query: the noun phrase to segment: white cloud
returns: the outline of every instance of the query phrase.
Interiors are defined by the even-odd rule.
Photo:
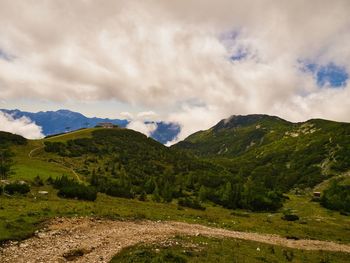
[[[151,111],[147,111],[145,112],[141,112],[137,114],[137,118],[145,121],[157,121],[158,116],[155,112]]]
[[[39,98],[54,101],[93,101],[113,99],[128,104],[155,110],[160,116],[149,114],[127,118],[138,121],[133,126],[149,134],[149,128],[141,127],[140,120],[144,118],[157,119],[161,118],[179,122],[183,128],[179,140],[196,130],[203,129],[232,114],[265,113],[277,115],[292,120],[303,120],[313,117],[319,117],[350,121],[350,102],[349,81],[345,88],[337,90],[319,89],[311,75],[300,70],[299,59],[307,59],[323,64],[331,62],[344,67],[350,72],[350,0],[297,0],[291,1],[269,0],[226,0],[212,1],[208,0],[170,1],[157,0],[103,1],[103,5],[95,1],[78,0],[74,1],[1,0],[0,24],[5,26],[1,29],[0,50],[12,55],[13,60],[9,61],[0,58],[0,99],[27,98]],[[242,48],[248,53],[244,60],[232,62],[227,59]],[[232,31],[236,32],[235,38],[223,41],[222,36]]]
[[[119,115],[120,117],[125,119],[128,120],[132,120],[134,117],[132,113],[126,112],[121,112]]]
[[[39,139],[44,137],[43,133],[42,135],[42,130],[40,126],[38,126],[29,119],[25,117],[19,118],[20,119],[15,119],[10,115],[0,111],[0,130],[20,135],[26,138],[31,139]]]
[[[157,124],[155,123],[145,123],[144,121],[138,120],[132,120],[127,126],[128,129],[131,129],[142,133],[149,137],[152,133],[153,132],[157,129]]]
[[[131,129],[142,133],[149,137],[157,128],[157,124],[155,123],[157,120],[157,116],[158,116],[155,112],[151,111],[148,111],[144,112],[139,112],[134,118],[134,115],[127,113],[123,113],[124,116],[128,116],[129,123],[127,126],[128,129]]]

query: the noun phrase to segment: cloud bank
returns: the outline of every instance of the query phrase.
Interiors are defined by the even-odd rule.
[[[221,0],[217,1],[201,0],[178,1],[144,0],[117,1],[107,0],[102,3],[86,0],[39,1],[2,0],[0,14],[1,35],[0,40],[0,100],[17,98],[30,99],[42,98],[51,101],[79,101],[114,100],[155,110],[163,120],[180,122],[182,129],[178,139],[182,139],[194,131],[207,128],[232,114],[266,113],[280,116],[289,120],[298,121],[316,117],[345,121],[350,121],[350,92],[349,81],[345,81],[341,88],[334,89],[329,83],[320,86],[315,73],[304,70],[304,60],[322,67],[331,63],[350,73],[350,0],[297,0],[291,1],[269,0]],[[142,127],[137,121],[130,126],[149,134],[153,127]]]
[[[0,131],[4,131],[20,135],[28,139],[39,139],[44,137],[43,133],[42,135],[42,130],[40,126],[38,126],[29,119],[25,117],[19,118],[20,119],[15,119],[10,115],[0,111]]]
[[[132,114],[128,112],[124,112],[120,114],[123,117],[130,121],[126,128],[134,130],[142,133],[149,137],[150,137],[153,132],[157,129],[157,124],[155,123],[157,120],[157,114],[152,111],[149,111],[145,112],[141,112],[139,113],[135,116]]]

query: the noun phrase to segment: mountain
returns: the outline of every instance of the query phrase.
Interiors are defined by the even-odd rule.
[[[2,111],[13,116],[15,119],[23,117],[26,117],[30,119],[38,125],[42,127],[43,133],[45,136],[62,133],[68,131],[76,130],[82,128],[95,127],[98,123],[105,122],[110,122],[121,127],[126,127],[130,121],[126,120],[103,118],[90,118],[85,116],[80,113],[67,110],[49,111],[44,112],[42,111],[36,113],[21,111],[17,109],[13,110],[0,109]],[[151,137],[160,142],[164,144],[172,140],[177,136],[180,131],[180,127],[177,123],[156,122],[157,126],[157,129],[151,133]]]
[[[151,195],[154,200],[168,202],[175,198],[180,199],[183,204],[200,208],[199,201],[213,203],[229,208],[239,208],[262,211],[275,211],[283,206],[284,194],[295,188],[304,189],[310,188],[334,176],[350,170],[350,124],[321,120],[311,120],[301,123],[291,123],[275,116],[261,115],[250,115],[246,116],[233,116],[220,122],[209,130],[197,132],[181,142],[169,148],[138,132],[123,128],[106,129],[102,128],[88,128],[39,140],[29,141],[24,150],[19,146],[12,149],[23,167],[23,159],[27,167],[16,170],[28,174],[38,174],[37,170],[42,168],[32,168],[40,162],[40,167],[46,167],[45,176],[58,177],[66,173],[49,172],[64,167],[78,179],[94,186],[97,191],[113,196],[130,198]],[[68,179],[61,178],[53,182],[58,188],[65,184],[70,184]],[[35,159],[30,156],[34,151]]]
[[[261,115],[248,115],[246,116],[235,116],[222,120],[212,128],[191,135],[183,141],[173,146],[173,148],[185,150],[203,158],[209,158],[213,161],[225,165],[234,174],[240,173],[259,181],[273,188],[279,188],[285,191],[294,187],[311,187],[336,174],[350,170],[350,124],[317,119],[299,123],[292,123],[275,116]]]

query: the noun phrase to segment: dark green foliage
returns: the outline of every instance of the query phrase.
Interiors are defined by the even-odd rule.
[[[95,188],[93,187],[84,185],[77,182],[72,179],[70,179],[66,176],[56,178],[53,182],[53,186],[59,190],[57,195],[64,198],[75,198],[80,200],[95,201],[97,197],[97,192]]]
[[[187,261],[185,257],[180,253],[176,251],[163,251],[160,253],[158,253],[153,250],[140,248],[132,253],[127,254],[120,257],[116,257],[110,262],[118,263],[116,262],[131,263],[186,263]]]
[[[324,191],[321,197],[321,205],[322,205],[327,208],[334,210],[342,211],[346,212],[350,212],[350,185],[340,183],[342,182],[338,180],[333,180],[329,188]]]
[[[285,214],[282,218],[283,220],[290,221],[295,221],[299,220],[299,216],[298,216],[294,214]]]
[[[194,209],[201,210],[205,210],[206,208],[200,204],[201,203],[197,200],[199,199],[186,197],[184,198],[180,198],[178,202],[178,205],[185,207],[188,207]]]
[[[271,210],[278,209],[283,201],[273,188],[273,186],[266,187],[262,185],[259,190],[249,189],[254,195],[244,195],[244,188],[246,179],[242,171],[230,171],[226,168],[226,164],[217,163],[197,158],[190,154],[185,152],[168,148],[137,132],[125,129],[94,130],[91,138],[85,138],[70,140],[65,143],[59,142],[46,142],[45,151],[54,152],[61,156],[80,159],[84,168],[79,169],[80,174],[90,175],[90,182],[98,191],[112,196],[128,198],[139,196],[144,192],[152,195],[152,200],[158,202],[170,202],[175,198],[181,198],[188,195],[195,199],[207,200],[224,206],[228,208],[245,208],[253,210]],[[258,176],[258,170],[255,175]]]
[[[12,183],[5,185],[4,190],[4,192],[10,195],[17,194],[25,194],[29,192],[30,190],[30,188],[28,184],[15,182],[16,183]]]
[[[75,198],[80,200],[95,201],[97,197],[97,191],[92,187],[76,183],[76,184],[67,185],[60,188],[58,192],[58,196],[66,198]]]
[[[147,201],[147,195],[145,191],[143,191],[140,195],[138,199],[140,200],[138,201]]]
[[[3,192],[3,187],[4,186],[0,185],[0,196]]]
[[[2,144],[3,145],[9,145],[7,146],[14,145],[25,145],[27,142],[27,140],[23,137],[19,135],[14,134],[6,132],[0,131],[0,148]]]
[[[249,115],[247,116],[234,116],[219,123],[209,130],[198,132],[190,136],[185,141],[171,147],[177,149],[184,149],[198,156],[206,158],[227,168],[233,174],[237,174],[241,168],[245,177],[251,176],[254,182],[259,181],[263,183],[267,189],[287,191],[295,187],[305,188],[314,186],[334,174],[350,170],[350,124],[321,120],[312,120],[302,123],[291,123],[276,117],[264,115]]]
[[[156,185],[153,192],[152,196],[152,200],[156,202],[160,202],[161,200],[160,194],[159,193],[159,189],[157,185]]]
[[[4,180],[9,178],[8,177],[10,176],[12,169],[14,163],[12,158],[13,156],[13,154],[10,149],[2,147],[0,145],[0,179]]]
[[[44,184],[44,183],[41,177],[40,176],[36,176],[34,179],[33,184],[36,186],[43,186]]]

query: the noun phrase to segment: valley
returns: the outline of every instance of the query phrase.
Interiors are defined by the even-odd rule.
[[[303,124],[294,124],[261,115],[221,122],[210,130],[195,134],[170,149],[139,133],[123,128],[106,129],[100,128],[90,128],[39,140],[26,140],[7,133],[1,133],[2,148],[11,150],[13,162],[11,173],[2,182],[3,186],[18,181],[30,185],[30,191],[25,194],[7,194],[6,189],[0,197],[0,241],[5,244],[1,254],[7,261],[9,251],[24,253],[26,246],[21,249],[22,242],[35,242],[37,231],[60,220],[78,226],[84,222],[106,221],[107,231],[109,224],[115,224],[115,232],[120,233],[124,223],[133,226],[160,225],[159,234],[165,226],[184,224],[169,236],[164,233],[164,240],[172,240],[180,235],[203,234],[201,225],[217,229],[225,229],[237,234],[208,234],[209,242],[216,242],[217,238],[234,237],[231,241],[225,241],[236,247],[239,232],[247,241],[247,249],[251,249],[250,241],[267,243],[278,249],[288,247],[302,251],[313,247],[293,245],[314,240],[322,245],[314,249],[346,252],[350,243],[350,219],[346,204],[348,181],[349,124],[321,121]],[[108,260],[122,250],[120,256],[132,246],[140,246],[139,242],[151,242],[150,247],[141,248],[147,251],[156,245],[150,233],[150,239],[146,237],[113,248],[108,255]],[[327,190],[334,184],[346,197],[338,201],[332,191]],[[319,189],[328,199],[315,200],[312,193]],[[334,258],[330,252],[323,252],[309,262],[318,262],[316,258],[328,257]],[[265,241],[264,235],[277,235],[280,241]],[[73,243],[67,246],[67,251],[81,248]],[[100,240],[95,243],[102,249],[106,249],[106,245]],[[298,216],[294,222],[287,219],[291,216]],[[196,243],[198,238],[193,236],[189,242]],[[337,255],[338,263],[346,256]],[[250,238],[249,235],[259,235],[258,239]],[[56,253],[54,257],[62,257],[62,252]],[[17,239],[21,243],[6,243]],[[224,143],[227,150],[219,150]],[[333,246],[345,247],[333,250]],[[323,168],[326,159],[327,169]]]

